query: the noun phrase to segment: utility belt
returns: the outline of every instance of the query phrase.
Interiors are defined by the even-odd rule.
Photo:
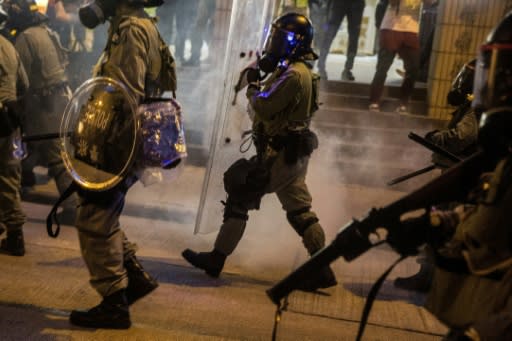
[[[66,80],[65,82],[61,82],[50,86],[36,89],[32,90],[31,93],[35,96],[41,96],[45,97],[68,91],[69,87],[69,84]]]
[[[315,133],[308,129],[297,131],[291,131],[286,135],[277,135],[269,137],[270,136],[265,137],[268,145],[274,150],[278,152],[284,149],[285,162],[288,164],[294,164],[302,157],[311,155],[314,150],[318,147],[318,139]]]
[[[434,255],[435,260],[435,264],[440,268],[446,271],[459,274],[469,275],[473,275],[469,269],[466,262],[463,258],[458,258],[446,257],[442,255],[438,252],[435,252]],[[505,274],[505,271],[500,271],[498,270],[484,276],[479,276],[488,279],[498,281],[502,280]]]

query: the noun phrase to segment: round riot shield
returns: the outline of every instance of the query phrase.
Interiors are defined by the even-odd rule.
[[[75,182],[85,189],[95,191],[102,191],[110,189],[120,182],[127,173],[137,154],[138,142],[137,136],[138,124],[136,117],[136,103],[123,84],[113,79],[105,77],[96,77],[85,82],[76,90],[66,108],[61,123],[60,131],[61,145],[61,155],[65,166]]]

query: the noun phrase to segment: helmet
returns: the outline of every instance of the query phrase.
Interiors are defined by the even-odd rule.
[[[91,0],[79,8],[79,18],[82,24],[88,28],[92,29],[101,24],[114,15],[116,6],[121,1],[113,0]],[[156,7],[163,4],[164,0],[124,0],[129,4],[142,6],[145,7]]]
[[[265,72],[273,72],[281,61],[285,59],[294,59],[301,58],[309,60],[314,60],[318,58],[311,47],[314,32],[313,27],[310,21],[306,16],[296,13],[287,13],[275,20],[264,45],[263,56],[260,60],[259,65],[260,69]]]
[[[481,146],[487,151],[501,157],[509,153],[509,149],[512,145],[512,24],[512,12],[509,12],[493,30],[481,47],[476,65],[474,88],[475,98],[473,102],[473,109],[482,112],[478,139]]]
[[[475,68],[476,59],[474,59],[464,64],[453,81],[449,92],[447,96],[447,101],[450,105],[455,106],[459,106],[463,104],[467,101],[469,96],[473,94],[473,88]]]
[[[38,25],[43,22],[49,19],[43,14],[39,12],[37,4],[35,0],[3,0],[3,7],[6,12],[8,16],[7,23],[8,28],[18,31],[22,31],[30,27]]]
[[[483,110],[500,106],[512,104],[512,12],[509,12],[494,29],[481,47],[476,66],[474,87],[475,93],[475,98],[473,106]]]

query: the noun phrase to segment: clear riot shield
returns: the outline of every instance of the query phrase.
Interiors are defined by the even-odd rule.
[[[244,82],[239,82],[241,72],[250,64],[256,62],[256,57],[262,47],[272,20],[275,0],[233,0],[230,26],[223,69],[224,81],[224,90],[220,91],[216,117],[214,123],[211,146],[194,233],[209,233],[218,230],[222,221],[223,207],[220,201],[226,198],[223,182],[223,174],[232,163],[242,157],[248,157],[254,154],[254,149],[246,142],[243,133],[251,128],[251,123],[247,108],[247,102],[245,95]],[[240,90],[240,94],[236,96],[235,86]],[[250,147],[245,154],[240,152]]]
[[[136,118],[136,103],[123,84],[113,79],[105,77],[96,77],[87,81],[77,89],[65,110],[60,126],[61,154],[64,165],[74,181],[87,190],[98,191],[108,190],[120,182],[126,174],[136,157],[138,142],[138,122]]]

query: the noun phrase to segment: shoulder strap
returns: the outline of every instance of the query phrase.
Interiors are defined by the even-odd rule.
[[[57,212],[58,208],[62,202],[72,195],[78,189],[78,185],[73,181],[68,187],[60,196],[52,208],[46,219],[47,232],[49,236],[55,238],[59,235],[60,229],[60,224],[57,218]],[[53,228],[53,221],[57,226],[54,232]]]

